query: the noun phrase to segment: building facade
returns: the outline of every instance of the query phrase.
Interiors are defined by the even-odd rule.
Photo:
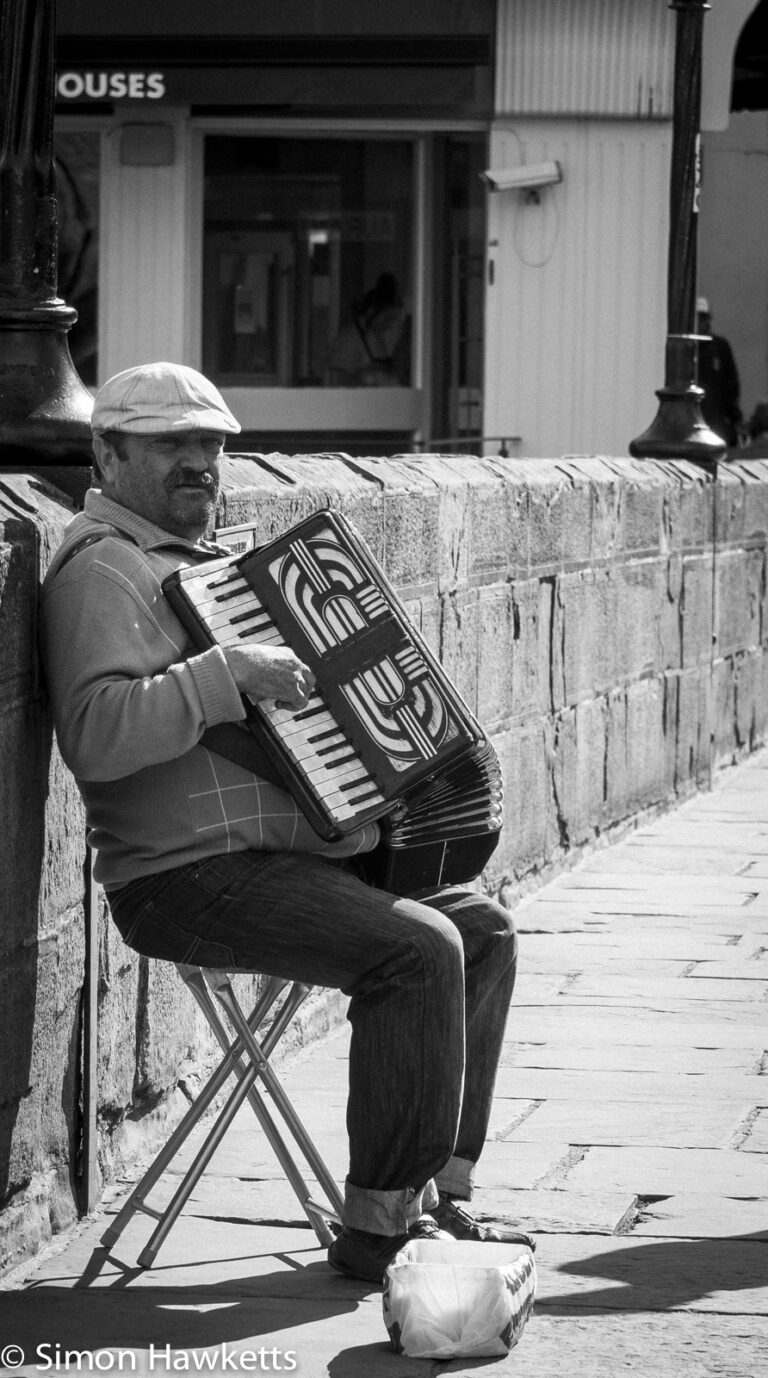
[[[121,368],[152,358],[172,358],[202,368],[215,378],[244,425],[243,449],[373,453],[468,448],[524,454],[619,453],[650,421],[663,377],[667,240],[675,19],[665,0],[340,0],[135,1],[129,12],[91,0],[58,0],[57,148],[61,224],[60,293],[81,312],[70,342],[82,378],[92,387]]]

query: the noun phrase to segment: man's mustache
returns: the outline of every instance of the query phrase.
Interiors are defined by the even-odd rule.
[[[170,487],[184,486],[197,487],[215,493],[217,486],[216,481],[211,473],[183,469],[174,473]]]

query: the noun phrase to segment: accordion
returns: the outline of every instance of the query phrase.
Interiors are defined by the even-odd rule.
[[[354,527],[339,513],[323,509],[259,549],[181,569],[164,579],[163,592],[198,649],[246,642],[288,646],[314,671],[315,688],[304,710],[292,711],[245,697],[247,725],[279,777],[320,836],[331,841],[375,819],[381,823],[382,841],[372,853],[354,859],[370,882],[404,895],[434,885],[466,882],[478,876],[494,850],[502,823],[502,784],[499,763],[493,746],[407,615],[404,606]]]

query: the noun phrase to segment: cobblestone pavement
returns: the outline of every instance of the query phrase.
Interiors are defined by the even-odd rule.
[[[249,1115],[242,1111],[151,1270],[135,1267],[151,1222],[138,1216],[109,1257],[99,1244],[105,1211],[65,1236],[14,1289],[0,1292],[0,1365],[24,1373],[65,1371],[64,1353],[76,1349],[66,1372],[294,1372],[305,1378],[401,1378],[448,1373],[515,1377],[709,1375],[758,1378],[768,1367],[768,752],[721,774],[714,791],[641,828],[528,898],[518,910],[522,959],[475,1205],[480,1214],[506,1217],[537,1233],[537,1304],[518,1346],[506,1358],[441,1362],[398,1357],[388,1345],[378,1289],[342,1279],[331,1271]],[[345,1170],[344,1116],[347,1034],[343,1027],[290,1062],[283,1079],[339,1181]]]

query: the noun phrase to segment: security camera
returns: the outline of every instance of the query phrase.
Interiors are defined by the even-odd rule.
[[[558,161],[548,161],[543,163],[524,165],[515,168],[497,169],[490,169],[480,174],[492,191],[521,190],[555,184],[562,181],[562,168]]]

